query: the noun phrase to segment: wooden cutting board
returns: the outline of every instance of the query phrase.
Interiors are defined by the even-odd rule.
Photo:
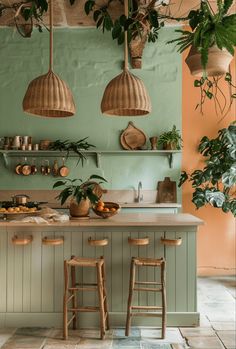
[[[121,133],[120,140],[122,147],[127,150],[134,150],[143,149],[141,148],[145,145],[147,138],[145,134],[142,130],[138,128],[130,121],[127,128]]]
[[[158,192],[158,202],[161,203],[176,203],[177,201],[176,186],[176,182],[170,180],[170,177],[165,177],[164,181],[159,181],[158,184],[157,188]]]

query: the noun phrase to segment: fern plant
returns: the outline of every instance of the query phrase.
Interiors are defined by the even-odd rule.
[[[217,11],[214,12],[209,1],[207,0],[202,0],[199,9],[190,11],[188,15],[188,21],[192,31],[184,30],[175,30],[183,35],[178,38],[170,41],[167,43],[177,43],[178,51],[181,53],[193,45],[198,50],[201,55],[201,62],[203,69],[205,69],[208,61],[208,53],[210,48],[215,45],[221,50],[225,48],[233,57],[236,44],[236,14],[228,14],[229,11],[233,3],[233,0],[217,0]]]

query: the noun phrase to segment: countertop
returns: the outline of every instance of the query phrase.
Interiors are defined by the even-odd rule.
[[[78,226],[85,227],[102,227],[100,226],[109,227],[137,227],[150,226],[154,227],[163,226],[196,226],[204,224],[204,222],[198,218],[192,215],[183,213],[179,214],[168,214],[146,213],[124,213],[120,213],[107,219],[104,219],[100,217],[93,217],[89,219],[71,220],[67,222],[63,223],[57,222],[37,224],[38,223],[28,223],[18,222],[4,221],[0,221],[0,227],[21,226],[47,226],[74,227]]]

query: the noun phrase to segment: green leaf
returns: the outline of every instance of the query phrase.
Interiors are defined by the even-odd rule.
[[[95,4],[95,1],[93,0],[89,0],[85,2],[84,9],[86,14],[88,15],[93,8]]]
[[[96,23],[98,19],[98,18],[101,14],[101,11],[100,10],[96,10],[95,12],[94,10],[93,18]]]
[[[229,10],[233,3],[233,0],[224,0],[223,9],[223,13],[226,14]]]
[[[203,91],[205,92],[206,96],[210,99],[212,99],[213,95],[214,94],[209,91],[204,89]]]
[[[53,188],[59,187],[60,186],[64,186],[66,183],[66,181],[58,181],[54,183]]]
[[[123,44],[124,42],[124,32],[121,32],[119,36],[118,35],[118,40],[117,40],[119,45]]]
[[[104,182],[108,182],[107,181],[105,178],[98,175],[91,175],[89,178],[89,180],[94,179],[98,179]]]
[[[230,73],[228,71],[225,75],[225,81],[230,82],[232,82],[232,77]]]
[[[97,22],[96,27],[99,28],[103,22],[104,18],[102,15]]]
[[[126,16],[125,15],[121,15],[119,19],[120,25],[124,27],[126,22]]]
[[[178,185],[178,187],[180,187],[187,181],[189,177],[187,173],[185,172],[187,171],[182,171],[181,174]]]
[[[113,39],[117,39],[120,34],[121,34],[122,28],[118,20],[116,20],[114,26],[112,30],[112,37]]]
[[[151,24],[154,28],[158,28],[159,27],[158,14],[156,10],[153,10],[149,11],[149,16],[148,14],[149,20]]]

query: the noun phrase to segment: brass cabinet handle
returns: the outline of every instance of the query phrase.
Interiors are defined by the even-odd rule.
[[[43,245],[54,246],[60,245],[64,243],[64,239],[63,237],[55,238],[51,238],[45,237],[42,239],[42,243]]]
[[[89,239],[88,237],[88,242],[90,246],[106,246],[108,243],[108,238],[100,239],[93,239],[90,237]]]
[[[140,246],[144,245],[148,245],[149,243],[149,239],[148,237],[142,238],[132,238],[128,237],[128,243],[131,245]]]
[[[33,237],[31,235],[26,237],[18,237],[16,234],[13,238],[12,236],[12,243],[15,245],[26,245],[30,244],[33,240]]]
[[[180,246],[182,243],[182,238],[180,237],[176,239],[166,239],[162,237],[161,238],[161,242],[163,245],[172,246]]]

